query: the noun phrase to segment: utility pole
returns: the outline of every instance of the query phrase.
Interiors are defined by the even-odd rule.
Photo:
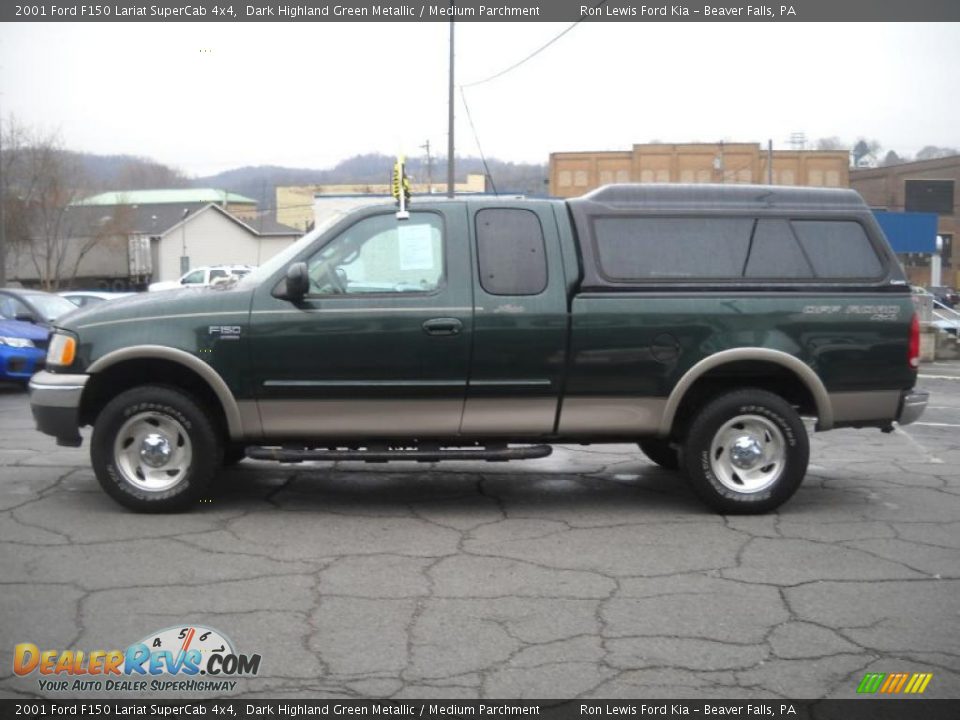
[[[454,118],[454,80],[455,76],[454,67],[454,36],[455,32],[454,15],[455,0],[450,0],[451,16],[449,34],[449,76],[448,99],[448,134],[447,167],[447,197],[452,199],[455,195],[455,163]]]
[[[768,139],[767,166],[767,181],[768,185],[773,185],[773,150],[772,139]]]
[[[718,146],[718,154],[714,159],[714,170],[718,175],[720,184],[725,182],[725,174],[724,145],[723,140],[720,140]]]
[[[432,185],[432,159],[430,151],[430,141],[428,138],[424,144],[419,147],[425,149],[426,156],[428,187],[427,194],[432,194],[433,190]]]

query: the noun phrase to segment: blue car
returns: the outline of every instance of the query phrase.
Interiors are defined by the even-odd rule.
[[[47,348],[49,332],[47,327],[28,322],[0,318],[0,381],[26,382],[36,372],[42,368]]]

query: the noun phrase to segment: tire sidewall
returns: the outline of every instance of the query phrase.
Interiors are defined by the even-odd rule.
[[[754,513],[765,512],[779,506],[794,494],[805,476],[809,455],[809,440],[804,425],[792,407],[778,396],[765,391],[742,390],[718,398],[708,405],[703,414],[693,425],[687,444],[687,472],[694,489],[702,499],[716,509],[730,513]],[[711,445],[718,430],[731,419],[743,415],[761,416],[773,423],[783,436],[785,449],[784,468],[779,478],[767,488],[753,493],[739,493],[723,484],[713,470],[710,458]]]
[[[108,403],[98,417],[94,429],[91,445],[91,458],[95,473],[103,489],[119,503],[131,509],[144,512],[167,512],[184,510],[197,502],[219,466],[222,450],[207,416],[189,397],[175,390],[162,387],[147,386],[127,391]],[[138,488],[126,480],[116,462],[114,444],[121,427],[132,417],[145,412],[154,412],[166,415],[180,423],[189,436],[192,447],[191,463],[180,482],[164,491],[152,492]]]

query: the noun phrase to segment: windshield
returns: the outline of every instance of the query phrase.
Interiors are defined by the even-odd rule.
[[[75,311],[78,307],[65,298],[54,295],[31,294],[26,296],[26,300],[38,311],[44,321],[51,321],[68,312]]]
[[[242,278],[237,286],[245,288],[255,286],[284,266],[323,233],[346,215],[346,211],[337,211],[314,229]]]

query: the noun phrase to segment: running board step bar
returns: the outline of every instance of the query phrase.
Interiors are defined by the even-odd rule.
[[[403,447],[397,448],[386,446],[364,448],[302,449],[286,447],[246,447],[246,456],[252,459],[277,461],[283,463],[297,463],[307,461],[359,461],[380,463],[398,460],[425,462],[436,462],[448,460],[484,460],[490,462],[504,462],[512,460],[544,458],[552,454],[553,448],[548,445],[539,445],[512,447],[503,445],[491,447]]]

